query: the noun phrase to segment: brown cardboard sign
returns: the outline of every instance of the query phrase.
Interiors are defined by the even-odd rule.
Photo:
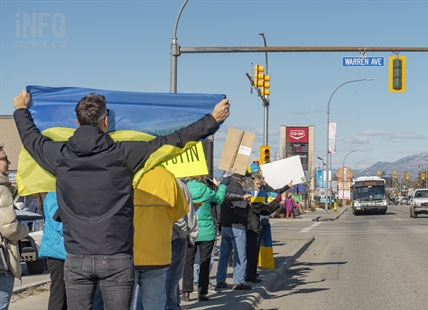
[[[232,168],[236,168],[235,172],[244,175],[247,169],[249,160],[251,155],[251,151],[255,140],[256,135],[255,134],[232,128],[230,128],[227,135],[223,150],[218,169],[226,171],[230,170]]]

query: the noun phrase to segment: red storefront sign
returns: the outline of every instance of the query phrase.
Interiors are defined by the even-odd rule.
[[[308,131],[308,127],[286,127],[286,142],[293,142],[308,143],[308,135],[309,137]]]

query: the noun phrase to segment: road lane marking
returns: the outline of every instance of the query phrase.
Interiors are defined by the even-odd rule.
[[[317,223],[313,223],[312,225],[301,230],[300,233],[304,233],[308,232],[313,228],[318,226],[322,223],[320,222],[315,222]]]

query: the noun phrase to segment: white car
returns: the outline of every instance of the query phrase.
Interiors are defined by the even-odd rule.
[[[25,197],[18,197],[15,201],[15,209],[17,216],[18,221],[26,224],[30,229],[29,235],[20,241],[21,245],[21,263],[26,263],[28,272],[31,274],[42,274],[45,270],[45,258],[39,258],[38,255],[43,235],[44,219],[42,215],[32,212],[26,211],[27,206]]]

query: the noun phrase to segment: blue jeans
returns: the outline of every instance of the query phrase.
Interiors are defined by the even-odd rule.
[[[10,301],[13,290],[14,282],[14,277],[12,273],[10,272],[0,273],[0,310],[8,310]]]
[[[245,281],[245,275],[247,263],[246,252],[246,232],[245,230],[229,227],[222,227],[222,236],[220,248],[220,254],[216,278],[217,283],[225,282],[227,274],[227,270],[229,258],[233,248],[234,252],[234,259],[233,280],[233,284],[243,284]]]
[[[134,292],[132,298],[131,310],[158,310],[165,309],[166,301],[166,294],[165,285],[166,273],[169,267],[165,267],[165,268],[149,270],[135,270],[135,275]]]
[[[166,309],[175,310],[181,310],[180,303],[179,286],[179,282],[183,276],[184,268],[184,264],[186,256],[187,243],[187,239],[178,238],[172,241],[172,261],[166,273],[166,279],[165,283],[166,289]]]
[[[106,255],[91,255],[67,254],[64,267],[64,277],[66,288],[68,309],[91,310],[98,282],[102,293],[105,310],[129,309],[132,297],[134,281],[134,266],[132,256],[126,254]]]

